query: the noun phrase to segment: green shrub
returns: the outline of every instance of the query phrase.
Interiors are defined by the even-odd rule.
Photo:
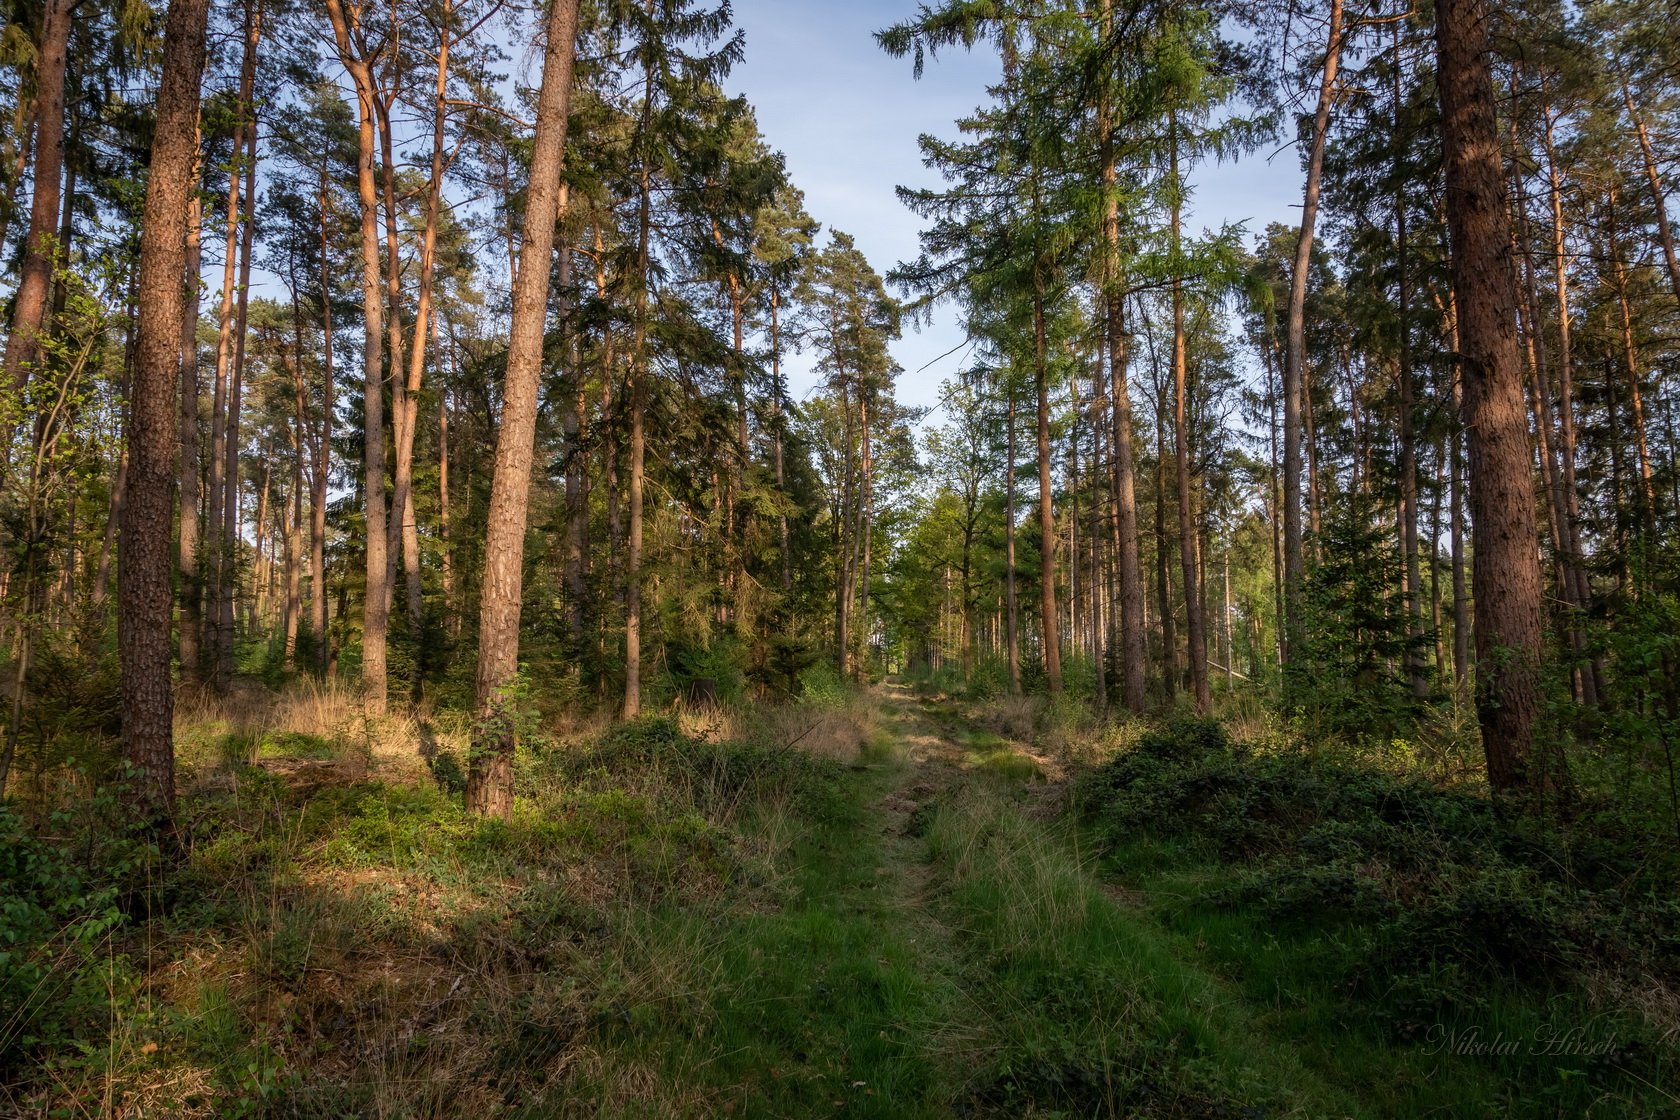
[[[799,696],[804,702],[817,706],[828,707],[839,706],[847,702],[852,694],[852,687],[841,676],[837,669],[829,661],[823,660],[810,665],[799,673]]]
[[[1351,928],[1370,941],[1366,964],[1353,979],[1373,989],[1373,997],[1433,1001],[1438,1008],[1474,1006],[1491,984],[1516,983],[1554,992],[1597,965],[1680,979],[1680,908],[1656,867],[1639,861],[1641,846],[1622,847],[1599,832],[1569,832],[1506,812],[1488,799],[1350,762],[1300,754],[1255,754],[1238,749],[1209,721],[1181,720],[1144,736],[1134,749],[1088,775],[1079,788],[1082,811],[1099,833],[1117,846],[1142,835],[1167,840],[1241,867],[1234,880],[1207,898],[1216,908],[1260,912],[1279,922]]]
[[[0,1071],[8,1070],[38,1046],[68,1042],[102,1026],[110,1014],[109,998],[125,965],[104,952],[108,937],[124,923],[123,898],[137,871],[156,855],[152,847],[109,829],[110,822],[124,820],[116,792],[104,789],[93,796],[79,814],[57,812],[48,819],[45,834],[35,831],[10,807],[0,803]]]

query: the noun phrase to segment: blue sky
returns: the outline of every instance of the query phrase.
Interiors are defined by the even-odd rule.
[[[984,101],[986,84],[995,78],[995,55],[946,53],[930,61],[921,81],[914,80],[910,61],[890,58],[876,46],[872,33],[912,14],[916,0],[734,0],[735,21],[746,32],[746,57],[726,85],[752,101],[769,144],[785,153],[792,179],[806,194],[807,208],[826,228],[850,232],[880,272],[916,255],[918,220],[896,200],[897,185],[937,186],[939,177],[922,166],[916,142],[921,133],[955,136],[953,121]],[[1192,226],[1218,227],[1226,222],[1245,222],[1254,233],[1271,221],[1297,222],[1301,188],[1298,158],[1292,148],[1273,155],[1274,145],[1236,164],[1202,166],[1193,177]],[[930,327],[908,333],[894,351],[905,371],[897,394],[906,404],[933,405],[941,382],[957,372],[966,349],[954,312],[945,308]],[[802,393],[805,364],[796,360],[792,388]]]

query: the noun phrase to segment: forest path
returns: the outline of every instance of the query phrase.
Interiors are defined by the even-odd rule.
[[[685,962],[661,973],[659,1014],[598,1056],[618,1065],[620,1082],[636,1081],[654,1108],[612,1113],[637,1116],[852,1117],[911,1120],[957,1117],[1242,1117],[1220,1109],[1233,1098],[1251,1102],[1245,1086],[1281,1079],[1294,1090],[1316,1082],[1289,1041],[1276,1036],[1134,896],[1113,887],[1055,796],[1031,750],[970,721],[959,709],[887,683],[875,691],[876,731],[838,776],[829,808],[799,816],[789,840],[785,902],[730,915],[663,910],[646,934],[658,960]],[[1252,1115],[1350,1116],[1338,1093],[1300,1092],[1304,1110]]]

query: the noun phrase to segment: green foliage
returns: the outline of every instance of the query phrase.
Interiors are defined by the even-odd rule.
[[[100,1030],[106,1023],[110,990],[123,985],[124,966],[106,956],[110,936],[124,923],[124,894],[135,889],[134,875],[150,865],[156,853],[149,845],[130,839],[112,827],[124,817],[117,790],[105,788],[76,809],[54,812],[42,830],[32,829],[10,805],[0,804],[0,1074],[12,1069],[41,1048],[61,1045]]]
[[[1406,604],[1396,589],[1401,585],[1404,563],[1388,531],[1379,525],[1373,498],[1363,496],[1334,503],[1316,543],[1317,562],[1310,566],[1302,593],[1300,635],[1284,680],[1284,702],[1310,735],[1383,738],[1407,735],[1416,720],[1419,706],[1405,673],[1407,656],[1421,657],[1429,639],[1424,634],[1411,634]]]
[[[1665,897],[1676,868],[1650,864],[1641,845],[1600,833],[1567,831],[1503,813],[1484,797],[1441,789],[1364,765],[1301,754],[1256,754],[1228,742],[1215,724],[1188,721],[1145,736],[1136,748],[1088,776],[1079,787],[1084,814],[1113,845],[1145,836],[1171,840],[1246,869],[1216,900],[1221,905],[1284,922],[1348,926],[1364,946],[1365,961],[1348,975],[1374,1000],[1412,1000],[1425,991],[1441,1010],[1479,1006],[1498,984],[1531,985],[1548,992],[1572,989],[1592,970],[1680,977],[1680,911]]]
[[[825,659],[813,663],[799,674],[799,696],[803,702],[819,707],[834,707],[844,704],[852,696],[854,691],[851,685],[843,679],[832,663]]]

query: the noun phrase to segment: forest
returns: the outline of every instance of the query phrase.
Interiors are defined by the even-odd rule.
[[[1669,195],[1680,185],[1680,53],[1665,6],[1618,0],[859,0],[878,23],[849,46],[927,83],[955,59],[988,70],[970,111],[919,141],[923,184],[893,185],[920,238],[903,260],[879,260],[817,209],[740,86],[760,29],[728,0],[9,0],[0,17],[0,1117],[1631,1117],[1680,1118],[1680,268]],[[1196,188],[1220,167],[1266,157],[1290,170],[1289,223],[1204,222]],[[903,361],[907,337],[951,321],[964,341],[934,394]],[[828,5],[780,0],[760,18],[796,22]]]

